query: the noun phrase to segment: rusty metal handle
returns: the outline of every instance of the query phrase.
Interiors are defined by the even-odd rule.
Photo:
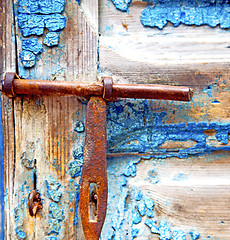
[[[156,99],[172,100],[183,101],[191,101],[193,94],[193,90],[188,87],[173,86],[165,85],[143,84],[112,84],[112,78],[108,77],[103,78],[104,82],[86,83],[67,82],[36,80],[26,80],[20,79],[16,77],[15,73],[6,73],[3,81],[2,79],[2,93],[10,97],[23,94],[32,95],[38,94],[41,95],[73,95],[83,97],[99,96],[105,99],[114,98]],[[106,94],[104,90],[108,87]]]

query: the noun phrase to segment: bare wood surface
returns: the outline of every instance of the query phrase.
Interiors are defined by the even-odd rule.
[[[14,117],[13,104],[12,100],[4,96],[1,96],[2,121],[3,123],[3,140],[4,144],[3,149],[4,171],[4,208],[5,224],[4,231],[5,239],[11,239],[16,235],[10,229],[14,229],[14,216],[13,212],[14,206],[14,193],[13,189],[14,181],[14,148],[15,150],[14,141]],[[0,73],[1,79],[5,71],[9,71],[16,72],[16,60],[14,28],[13,10],[12,2],[6,1],[2,0],[4,1],[0,1],[0,14],[1,18],[0,29],[0,56],[1,54],[0,63]],[[0,215],[4,213],[1,211]]]

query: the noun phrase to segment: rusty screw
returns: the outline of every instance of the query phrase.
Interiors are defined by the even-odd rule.
[[[32,190],[29,195],[28,198],[29,202],[28,203],[29,208],[29,212],[32,217],[36,215],[38,211],[42,209],[43,208],[40,195],[38,191],[36,190]]]

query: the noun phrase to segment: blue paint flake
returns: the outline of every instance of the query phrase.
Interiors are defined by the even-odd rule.
[[[49,222],[49,232],[47,233],[48,235],[53,234],[54,234],[58,235],[60,232],[61,226],[61,222],[59,220],[51,218]]]
[[[85,131],[84,123],[80,121],[77,121],[75,125],[74,131],[79,132],[77,133],[81,133]]]
[[[24,50],[20,53],[19,54],[19,55],[21,59],[22,63],[24,67],[29,68],[33,67],[35,64],[35,58],[36,58],[34,53],[31,52],[26,50]]]
[[[59,33],[55,32],[50,32],[48,33],[47,33],[43,41],[43,44],[47,45],[49,47],[53,46],[57,46],[59,43]]]
[[[60,14],[53,14],[51,15],[48,16],[50,17],[46,17],[45,20],[44,25],[45,23],[45,28],[46,28],[50,31],[58,31],[64,29],[65,27],[66,18]]]
[[[18,11],[19,13],[36,14],[44,14],[61,13],[64,11],[65,5],[65,0],[19,0],[19,6]]]
[[[146,206],[144,202],[145,201],[140,201],[137,203],[137,207],[138,211],[142,217],[145,215],[146,211]]]
[[[203,122],[199,123],[190,122],[181,124],[164,124],[164,120],[167,116],[167,112],[152,112],[149,108],[149,101],[145,100],[134,100],[132,101],[124,100],[112,103],[108,103],[107,116],[107,139],[108,153],[148,153],[151,157],[158,158],[175,157],[182,158],[186,158],[190,155],[198,155],[210,153],[220,150],[230,151],[230,147],[224,145],[218,146],[208,145],[207,136],[203,131],[210,129],[214,130],[217,132],[216,136],[218,140],[225,144],[229,142],[230,124],[210,123]],[[195,141],[194,146],[186,148],[176,148],[171,151],[167,149],[161,148],[161,145],[167,141],[191,141]]]
[[[83,152],[83,147],[82,146],[78,146],[76,150],[73,151],[73,157],[76,159],[82,160],[83,158],[84,150]]]
[[[42,53],[43,49],[42,45],[40,44],[36,38],[30,38],[32,39],[27,39],[22,41],[22,49],[25,50],[33,52],[36,56],[37,55],[41,53]]]
[[[132,176],[130,177],[135,177],[136,175],[136,164],[132,163],[134,162],[129,162],[127,166],[125,168],[123,174],[127,177]]]
[[[205,1],[193,1],[187,0],[182,2],[178,1],[164,0],[166,1],[155,0],[153,6],[149,6],[142,11],[141,17],[141,21],[144,26],[149,27],[157,27],[161,30],[170,21],[175,27],[182,23],[188,25],[198,25],[196,26],[204,25],[208,25],[215,28],[218,24],[222,28],[230,28],[230,8],[229,4],[227,0],[211,2]]]
[[[33,35],[41,35],[44,33],[44,29],[46,28],[50,31],[58,31],[64,29],[66,20],[65,16],[60,15],[62,14],[41,15],[37,15],[35,14],[31,15],[23,14],[19,14],[18,17],[18,23],[23,35],[25,37]]]
[[[24,231],[17,228],[15,230],[17,237],[19,240],[23,240],[26,239],[26,233]]]
[[[133,211],[132,220],[133,218],[133,223],[136,224],[140,223],[142,220],[142,219],[139,213],[135,208]]]
[[[174,230],[173,233],[173,240],[186,240],[186,236],[184,232],[181,230]]]
[[[200,237],[200,233],[197,231],[190,231],[189,233],[191,237],[192,240],[196,240]]]
[[[74,178],[80,176],[81,174],[83,161],[81,160],[76,160],[78,161],[71,162],[69,165],[69,172],[72,178]]]
[[[52,179],[48,179],[47,181],[46,179],[47,196],[52,200],[55,202],[60,202],[60,201],[62,194],[60,190],[59,189],[61,186],[61,184],[56,181]]]
[[[58,204],[56,203],[51,202],[49,208],[49,213],[51,214],[52,218],[56,219],[60,221],[62,221],[64,218],[64,214],[63,210],[59,208]]]
[[[139,230],[140,229],[132,228],[131,231],[132,238],[136,238],[138,236]]]
[[[158,228],[160,236],[159,235],[159,239],[164,240],[170,240],[171,238],[171,233],[168,223],[165,221],[160,221],[160,224]]]
[[[122,11],[128,11],[129,6],[132,1],[133,0],[112,0],[112,1],[116,8]]]
[[[151,232],[155,234],[159,234],[159,232],[158,228],[156,224],[156,220],[154,219],[148,219],[148,217],[145,221],[145,224],[150,228]]]
[[[78,222],[78,209],[80,197],[80,184],[76,184],[76,192],[75,207],[75,214],[73,224],[75,226],[77,226]]]
[[[141,192],[141,190],[138,190],[136,194],[135,199],[136,201],[140,201],[142,199],[143,195]]]

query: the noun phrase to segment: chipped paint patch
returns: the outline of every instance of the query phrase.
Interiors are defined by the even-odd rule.
[[[82,160],[76,160],[78,161],[71,162],[69,165],[69,174],[70,174],[72,178],[79,177],[81,175],[83,162]]]
[[[61,196],[62,196],[62,192],[60,190],[61,184],[53,179],[50,178],[45,181],[47,191],[47,195],[49,198],[55,202],[60,202]]]
[[[129,6],[132,1],[133,0],[112,0],[112,1],[116,8],[122,11],[128,11]]]
[[[220,150],[230,151],[229,141],[230,129],[230,124],[225,124],[213,122],[198,122],[200,123],[191,122],[176,124],[166,124],[164,123],[168,116],[168,113],[164,111],[160,112],[155,112],[151,111],[149,105],[152,101],[142,100],[124,100],[112,103],[108,103],[107,116],[107,136],[108,153],[131,153],[150,154],[152,157],[159,158],[173,157],[186,158],[190,155],[199,155]],[[209,136],[203,133],[208,130],[216,131],[215,137],[216,141],[220,143],[219,145],[210,145],[208,140]],[[180,148],[181,144],[172,145],[173,142],[185,142],[184,148]],[[165,148],[165,143],[170,143],[173,148]]]
[[[31,0],[19,0],[18,15],[17,14],[18,25],[20,29],[23,36],[24,37],[35,35],[40,36],[44,34],[45,28],[49,31],[46,35],[43,41],[44,44],[49,47],[56,46],[59,44],[59,32],[65,28],[66,21],[66,17],[61,14],[65,8],[65,0],[42,1],[42,0],[35,1]],[[42,45],[38,42],[36,38],[30,38],[32,39],[22,40],[22,47],[23,51],[20,53],[20,57],[25,68],[30,68],[35,66],[36,61],[35,55],[36,55],[42,52]],[[31,52],[30,54],[27,52]]]
[[[43,44],[47,45],[49,47],[53,46],[57,46],[59,43],[59,33],[55,32],[50,32],[48,33],[47,33],[43,41]]]

